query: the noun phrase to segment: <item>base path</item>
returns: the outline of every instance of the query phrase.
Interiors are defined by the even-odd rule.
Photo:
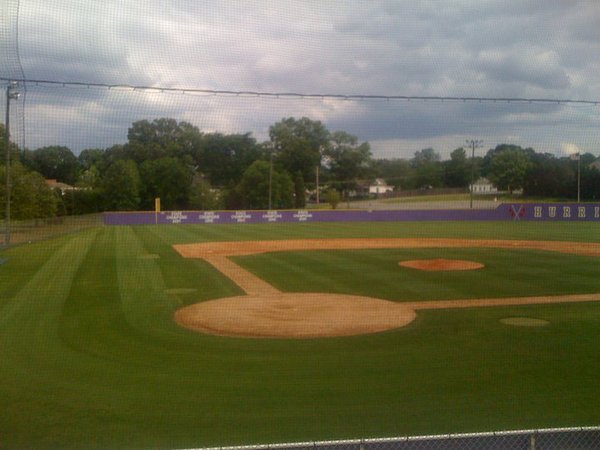
[[[247,295],[202,302],[179,309],[175,314],[175,319],[181,326],[201,332],[219,335],[245,337],[302,338],[345,336],[378,332],[405,326],[415,318],[418,310],[501,306],[516,305],[600,301],[600,293],[573,295],[410,302],[399,303],[368,297],[320,293],[284,293],[233,262],[229,257],[279,251],[355,249],[398,248],[483,248],[532,249],[600,257],[600,243],[588,243],[548,241],[376,238],[372,239],[330,239],[218,242],[174,245],[174,247],[183,257],[204,259],[236,283]]]

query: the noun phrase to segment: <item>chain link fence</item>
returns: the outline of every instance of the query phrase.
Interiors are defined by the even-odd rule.
[[[583,450],[600,449],[600,427],[571,428],[528,430],[462,434],[404,437],[398,438],[332,441],[229,447],[220,447],[219,450],[264,450],[268,449],[289,450],[456,450]],[[209,450],[217,450],[216,447]]]
[[[8,246],[16,245],[38,241],[103,225],[103,218],[102,214],[89,214],[91,215],[71,216],[62,216],[50,218],[26,220],[11,221],[9,230],[7,230],[5,221],[0,221],[0,231],[2,247],[6,247],[8,242]]]

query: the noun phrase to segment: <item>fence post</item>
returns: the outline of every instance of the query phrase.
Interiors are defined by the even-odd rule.
[[[530,437],[530,443],[529,450],[536,450],[536,445],[535,432],[533,432]]]

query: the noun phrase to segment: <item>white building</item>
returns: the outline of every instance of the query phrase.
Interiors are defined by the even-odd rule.
[[[373,194],[378,195],[383,194],[394,191],[394,187],[387,184],[384,179],[378,178],[377,178],[374,183],[369,186],[369,194]]]
[[[479,178],[474,184],[470,185],[470,190],[476,195],[494,194],[498,193],[498,189],[486,178],[482,177],[483,178]]]

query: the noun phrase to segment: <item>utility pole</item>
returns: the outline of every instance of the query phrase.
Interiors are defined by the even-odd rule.
[[[11,183],[10,170],[11,166],[10,143],[10,100],[18,99],[20,95],[18,88],[18,82],[14,81],[9,81],[6,88],[5,128],[5,150],[6,154],[5,165],[6,197],[5,222],[5,234],[4,243],[6,248],[10,245],[11,235]]]
[[[578,169],[577,188],[577,203],[580,203],[580,199],[581,181],[581,154],[577,152]]]
[[[270,161],[269,174],[268,205],[268,210],[272,210],[272,188],[273,168],[273,148],[271,148],[270,151]]]
[[[472,139],[470,140],[466,140],[466,143],[471,146],[472,150],[471,167],[471,174],[470,179],[471,177],[470,188],[470,209],[473,209],[473,196],[474,174],[474,156],[475,148],[478,148],[482,146],[483,142],[482,140],[476,140]]]
[[[320,203],[319,184],[319,178],[320,166],[320,162],[319,165],[316,166],[316,204],[319,205]]]

